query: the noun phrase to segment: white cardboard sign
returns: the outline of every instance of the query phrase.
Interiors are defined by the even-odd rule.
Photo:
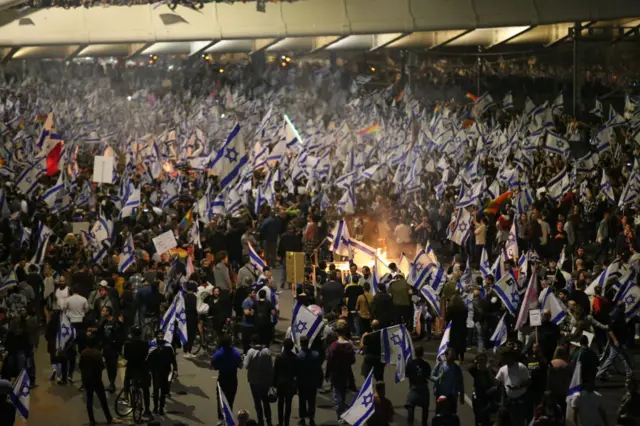
[[[153,237],[153,242],[156,249],[158,255],[160,255],[176,247],[177,247],[177,242],[174,235],[173,231],[168,231],[164,233],[154,238]]]
[[[95,156],[94,158],[93,181],[97,183],[107,183],[111,184],[113,181],[114,157],[106,156]]]
[[[541,319],[541,313],[540,309],[531,309],[533,310],[529,310],[529,325],[533,327],[536,327],[541,325],[542,324]]]

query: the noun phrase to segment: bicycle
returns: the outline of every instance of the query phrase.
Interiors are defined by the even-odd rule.
[[[143,391],[138,384],[138,379],[132,379],[127,393],[124,387],[119,393],[114,403],[114,408],[118,417],[125,417],[132,414],[133,419],[135,424],[141,424],[143,420],[142,418],[144,411]]]

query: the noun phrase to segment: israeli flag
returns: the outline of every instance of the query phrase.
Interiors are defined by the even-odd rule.
[[[569,150],[569,143],[563,138],[559,135],[553,132],[549,131],[547,133],[546,143],[544,149],[552,153],[558,154],[564,157],[568,156]]]
[[[351,258],[352,256],[351,247],[350,249],[351,241],[349,231],[346,222],[340,219],[329,236],[327,238],[331,243],[329,250],[336,254],[347,257]]]
[[[444,357],[446,350],[450,345],[450,339],[451,321],[447,323],[447,324],[444,332],[438,349],[436,361],[439,363],[444,361]]]
[[[507,255],[510,259],[519,259],[519,250],[517,242],[518,233],[517,224],[517,220],[514,220],[508,236],[507,240],[505,244],[505,248]]]
[[[21,173],[16,182],[16,187],[22,194],[27,195],[31,195],[38,186],[38,180],[40,176],[41,172],[41,167],[39,162],[33,165],[26,167],[22,173]]]
[[[547,183],[547,189],[549,197],[554,201],[558,201],[564,195],[568,192],[571,186],[570,178],[567,171],[565,166],[558,174]]]
[[[46,248],[48,244],[49,239],[52,234],[52,230],[47,226],[40,222],[38,229],[38,247],[30,263],[39,265],[43,263],[46,252]]]
[[[405,379],[406,365],[408,360],[414,356],[414,350],[410,334],[404,325],[399,325],[388,327],[381,330],[381,348],[382,346],[381,362],[388,364],[396,365],[395,379],[395,383],[399,383]]]
[[[350,186],[344,193],[340,200],[339,200],[337,208],[338,214],[343,215],[341,216],[347,215],[351,215],[355,214],[355,198],[352,186]]]
[[[310,346],[323,328],[323,322],[321,317],[315,314],[305,306],[299,303],[298,302],[294,308],[291,323],[291,336],[294,343],[297,348],[300,348],[300,337],[304,335],[308,337]]]
[[[18,284],[17,279],[15,273],[15,271],[11,271],[9,275],[4,278],[0,284],[0,291],[2,291],[13,287],[17,285]]]
[[[487,247],[483,247],[480,260],[479,269],[483,277],[487,277],[486,276],[491,274],[491,266],[489,262],[488,255],[486,248]]]
[[[18,413],[26,420],[29,416],[30,387],[30,380],[26,370],[24,368],[15,381],[11,392],[9,396]]]
[[[133,215],[134,210],[140,206],[140,188],[138,187],[133,190],[128,196],[124,205],[121,210],[120,215],[120,219],[125,218]]]
[[[541,310],[548,309],[551,315],[551,322],[555,324],[560,324],[566,317],[566,307],[560,302],[549,288],[547,288],[548,291],[542,300],[541,306]]]
[[[439,294],[442,288],[446,283],[447,280],[446,271],[443,266],[438,264],[436,268],[432,269],[427,279],[427,284],[431,286],[434,291]]]
[[[202,248],[200,233],[199,221],[195,221],[192,227],[190,228],[188,238],[188,243],[198,247]]]
[[[265,262],[258,254],[252,246],[250,242],[248,242],[248,246],[250,262],[253,266],[255,270],[260,271],[258,272],[263,273],[265,265],[266,266],[267,266]]]
[[[603,108],[604,110],[602,103],[598,100],[596,99],[595,103],[595,107],[590,111],[590,113],[595,115],[598,117],[602,118],[603,116]]]
[[[506,311],[501,318],[493,334],[490,339],[493,347],[494,353],[497,352],[498,348],[505,344],[507,340],[508,331],[506,321],[505,322],[506,316]]]
[[[449,237],[450,240],[463,247],[470,234],[472,216],[465,208],[459,208],[458,212],[454,227]]]
[[[439,293],[435,290],[429,285],[425,285],[419,290],[420,294],[424,297],[433,309],[436,314],[439,318],[442,318],[441,308],[440,307],[440,298]]]
[[[590,283],[588,287],[585,289],[585,293],[589,296],[593,296],[595,293],[595,287],[600,286],[604,289],[607,282],[609,278],[613,277],[617,278],[621,276],[621,266],[620,259],[615,259],[606,269],[602,271],[600,275]]]
[[[510,273],[506,273],[494,286],[493,289],[511,314],[515,316],[518,311],[518,307],[520,300],[520,296],[515,279]]]
[[[581,363],[582,362],[578,361],[574,370],[573,375],[571,379],[566,399],[568,408],[571,404],[571,401],[578,395],[579,395],[582,389],[582,380],[581,367]]]
[[[420,289],[427,281],[429,274],[433,268],[437,266],[427,254],[424,250],[421,250],[416,256],[411,266],[409,275],[406,280],[416,289]]]
[[[634,170],[633,170],[622,193],[621,193],[618,205],[621,208],[637,199],[640,194],[640,175]]]
[[[235,426],[237,423],[233,416],[232,409],[228,402],[228,401],[220,385],[220,382],[217,382],[218,393],[220,400],[219,402],[224,420],[226,426]]]
[[[56,337],[56,349],[61,352],[64,352],[75,339],[76,337],[76,333],[75,329],[72,325],[69,318],[64,311],[60,315],[60,319],[58,331]]]
[[[240,171],[247,162],[248,158],[245,151],[245,146],[243,138],[240,132],[240,126],[238,123],[228,136],[226,142],[218,151],[210,166],[216,176],[219,176],[221,189],[223,189],[232,183],[239,174]]]
[[[615,205],[616,203],[615,197],[611,183],[604,169],[603,169],[602,173],[601,184],[601,192],[606,199],[609,203]]]
[[[119,263],[118,267],[120,272],[123,273],[131,266],[134,261],[134,257],[135,253],[134,243],[132,234],[130,234],[125,241],[124,245],[119,257]]]
[[[178,324],[178,336],[182,344],[187,343],[187,330],[185,310],[184,300],[182,292],[179,292],[175,297],[172,303],[164,316],[160,326],[164,333],[164,340],[171,344],[174,336],[176,321]]]
[[[51,210],[54,207],[57,201],[62,195],[64,187],[63,177],[63,173],[60,173],[56,183],[53,187],[49,188],[42,196],[43,200]]]
[[[558,116],[562,115],[562,114],[564,110],[564,105],[563,94],[559,93],[557,97],[555,99],[551,106],[552,114]]]
[[[360,390],[353,403],[347,411],[341,415],[341,419],[352,426],[364,426],[369,418],[373,415],[375,409],[374,402],[373,370],[373,368],[365,380]]]

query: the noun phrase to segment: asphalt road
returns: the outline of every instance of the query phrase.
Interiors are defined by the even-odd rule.
[[[179,353],[179,377],[172,387],[172,394],[167,403],[167,415],[157,419],[162,426],[186,424],[191,425],[213,425],[217,423],[216,382],[216,372],[208,368],[208,359],[203,356],[196,359],[186,359]],[[88,424],[84,395],[79,390],[79,372],[75,376],[75,383],[63,386],[47,381],[51,371],[46,346],[43,340],[38,349],[36,359],[38,387],[31,392],[31,412],[30,425],[47,426],[79,426]],[[406,412],[404,404],[408,389],[407,381],[396,385],[393,378],[394,368],[389,366],[385,371],[385,381],[387,385],[387,396],[392,402],[396,412],[395,424],[406,424]],[[615,413],[623,393],[623,376],[613,376],[610,381],[597,387],[604,397],[607,410],[613,423]],[[332,407],[331,393],[318,393],[316,421],[317,425],[337,425],[337,419]],[[241,409],[246,409],[251,413],[255,412],[249,388],[245,378],[247,373],[242,370],[239,374],[239,387],[234,406],[234,413]],[[473,425],[473,414],[469,404],[472,386],[472,378],[465,372],[466,403],[458,409],[462,425]],[[280,296],[281,319],[277,328],[282,334],[287,329],[290,315],[285,314],[292,311],[292,298],[289,292],[283,292]],[[425,346],[426,359],[433,367],[439,341],[416,343]],[[365,379],[359,375],[362,359],[359,355],[354,370],[357,386]],[[297,398],[294,398],[291,425],[297,425],[298,417]],[[104,417],[96,400],[95,406],[96,420],[104,424]],[[277,405],[272,403],[272,424],[277,425]],[[113,416],[115,395],[108,395]],[[124,369],[120,369],[117,388],[121,387]],[[434,401],[431,397],[430,418],[434,415]],[[275,345],[271,348],[276,354],[279,350],[279,346]],[[471,359],[473,351],[467,353],[467,359]],[[418,423],[420,413],[416,413]]]

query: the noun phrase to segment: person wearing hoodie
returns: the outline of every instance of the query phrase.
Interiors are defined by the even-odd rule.
[[[231,293],[233,289],[233,286],[229,272],[228,261],[229,261],[227,251],[221,251],[216,254],[215,260],[216,264],[213,270],[215,284],[214,285],[220,289],[220,298],[223,305],[230,307]],[[230,311],[224,314],[230,317],[232,312]]]

